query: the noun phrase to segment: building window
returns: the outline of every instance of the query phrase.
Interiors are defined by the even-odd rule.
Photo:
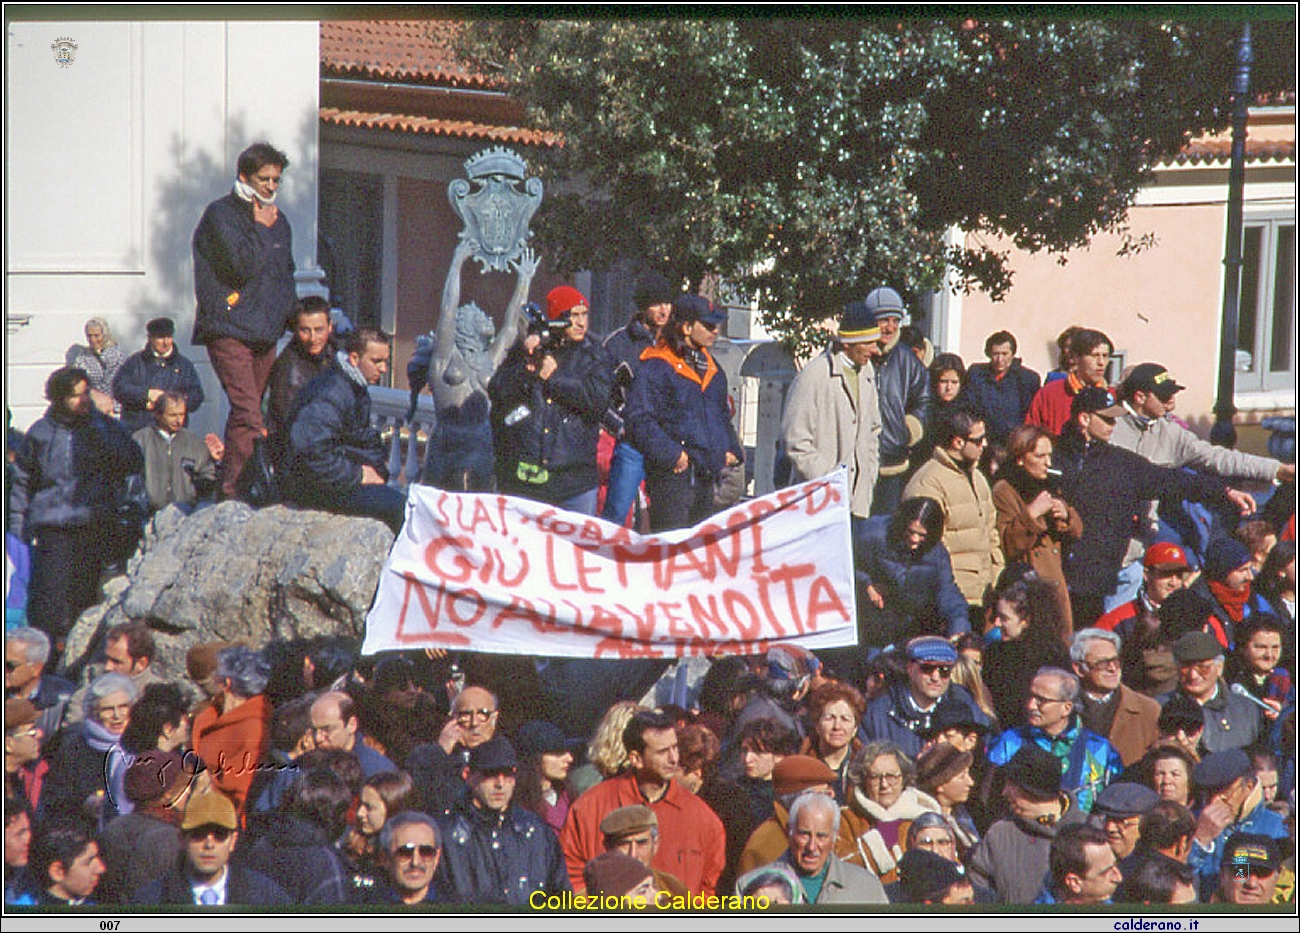
[[[1238,393],[1292,389],[1295,383],[1296,323],[1295,277],[1296,263],[1295,219],[1291,216],[1247,220],[1243,232],[1243,259],[1240,291],[1235,388]]]

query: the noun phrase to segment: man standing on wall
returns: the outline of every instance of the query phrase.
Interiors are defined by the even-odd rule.
[[[288,166],[288,157],[267,143],[259,141],[240,154],[237,166],[238,178],[231,193],[207,206],[192,239],[197,307],[193,343],[207,345],[210,362],[231,404],[226,427],[222,494],[233,498],[240,475],[252,452],[255,437],[266,435],[260,406],[274,359],[275,344],[286,328],[296,302],[290,223],[275,203],[282,172]]]

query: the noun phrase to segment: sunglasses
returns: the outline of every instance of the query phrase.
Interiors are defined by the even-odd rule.
[[[951,665],[931,663],[920,663],[919,668],[922,673],[927,676],[937,674],[944,679],[948,679],[951,675],[952,669]]]
[[[407,844],[397,847],[392,853],[395,858],[405,861],[412,861],[417,853],[425,861],[431,860],[439,853],[436,846],[428,844],[417,845],[413,844]]]
[[[218,825],[209,824],[184,831],[184,835],[188,842],[201,842],[210,835],[217,844],[225,843],[231,836],[234,830]]]

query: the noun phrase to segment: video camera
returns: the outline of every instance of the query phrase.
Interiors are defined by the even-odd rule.
[[[545,312],[537,303],[529,302],[522,309],[526,322],[526,335],[538,335],[540,342],[535,353],[549,352],[562,346],[567,340],[566,332],[570,324],[566,314],[554,320],[548,318]]]

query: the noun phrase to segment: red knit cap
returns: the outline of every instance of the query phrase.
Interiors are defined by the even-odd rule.
[[[551,320],[555,320],[565,315],[574,308],[579,306],[590,307],[586,297],[578,290],[572,286],[562,285],[551,290],[547,296],[547,317]]]

